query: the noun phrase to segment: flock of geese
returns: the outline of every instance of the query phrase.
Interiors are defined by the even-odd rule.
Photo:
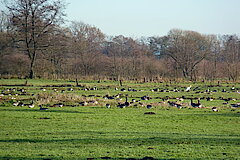
[[[174,99],[167,96],[163,98],[157,98],[163,100],[160,103],[180,109],[187,105],[186,104],[180,102],[188,100],[190,101],[188,105],[194,108],[203,108],[203,106],[200,101],[201,99],[205,99],[208,101],[212,101],[215,99],[211,97],[197,98],[197,102],[193,102],[193,98],[187,98],[183,96],[179,98],[174,98],[177,100],[175,101],[170,101],[170,99]],[[130,101],[128,101],[128,94],[125,94],[125,102],[118,102],[115,106],[119,108],[125,108],[131,106],[135,106],[133,107],[139,106],[144,107],[144,106],[149,109],[153,108],[153,107],[152,103],[143,103],[146,102],[152,99],[152,97],[145,95],[141,97],[138,97],[142,100],[138,100],[132,99],[130,103]],[[157,88],[155,89],[151,89],[152,92],[188,92],[191,90],[196,91],[195,93],[204,93],[217,92],[217,90],[210,91],[209,89],[206,90],[201,92],[196,90],[200,89],[197,87],[193,89],[192,90],[192,86],[190,86],[185,89],[181,90],[175,88],[171,90],[165,89],[161,89]],[[13,95],[14,92],[19,92],[14,95],[31,95],[33,96],[35,94],[28,94],[25,89],[21,89],[11,88],[3,91],[0,95],[0,97],[4,96],[5,95]],[[117,94],[116,96],[112,96],[106,95],[101,98],[105,99],[110,100],[115,100],[114,102],[117,100],[121,100],[122,97],[124,97],[124,94],[120,93],[122,94]],[[32,99],[31,103],[26,104],[22,102],[18,101],[17,102],[13,102],[13,106],[27,106],[30,108],[34,108],[35,106],[34,102]],[[121,88],[122,89],[115,88],[115,90],[118,90],[122,92],[137,92],[137,90],[136,89],[128,88],[129,89]],[[90,103],[97,105],[98,101],[93,100],[88,102],[86,101],[80,102],[79,105],[86,106]],[[236,99],[232,98],[227,98],[219,97],[219,100],[223,100],[225,102],[222,104],[228,104],[229,101],[236,101]],[[48,107],[63,107],[65,105],[62,103],[58,103]],[[98,90],[97,86],[91,88],[83,88],[84,91],[93,90]],[[236,108],[240,107],[240,103],[233,103],[235,104],[230,104],[231,106]],[[105,106],[107,108],[111,108],[113,104],[113,103],[106,103]],[[39,105],[40,110],[47,110],[50,108],[46,108],[41,105]],[[219,111],[217,107],[211,107],[212,111],[217,112]],[[236,91],[234,87],[230,89],[240,94],[240,92]],[[73,91],[74,89],[72,88],[68,88],[67,91]],[[45,88],[41,88],[41,89],[44,93],[46,90]],[[58,92],[57,88],[53,89],[54,92]],[[222,89],[221,92],[228,92],[224,89]],[[65,90],[61,90],[61,93],[65,92]],[[142,91],[144,90],[139,90]]]

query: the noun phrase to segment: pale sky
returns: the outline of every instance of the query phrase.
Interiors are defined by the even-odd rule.
[[[134,37],[149,36],[162,36],[167,34],[172,29],[176,28],[186,30],[191,30],[206,34],[240,34],[240,0],[64,0],[68,3],[66,11],[68,20],[81,21],[95,26],[102,30],[102,32],[108,35],[121,35]]]
[[[65,11],[67,15],[66,19],[69,21],[80,21],[98,27],[101,31],[107,35],[121,35],[135,37],[161,36],[166,35],[172,29],[193,30],[205,34],[218,34],[222,35],[227,34],[235,34],[240,35],[240,0],[63,0],[68,4]]]

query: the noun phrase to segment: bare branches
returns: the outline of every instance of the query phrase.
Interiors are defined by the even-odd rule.
[[[64,7],[60,1],[58,0],[53,1],[49,0],[11,0],[11,4],[7,3],[7,7],[9,11],[11,19],[13,31],[14,31],[19,35],[15,37],[20,42],[25,42],[20,45],[29,57],[31,61],[29,77],[32,78],[34,77],[34,70],[33,72],[36,57],[37,55],[37,51],[43,46],[47,46],[47,41],[42,40],[47,37],[49,32],[55,25],[62,20],[63,13],[62,10]]]

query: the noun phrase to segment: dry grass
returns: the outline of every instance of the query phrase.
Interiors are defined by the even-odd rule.
[[[38,105],[46,104],[57,103],[61,102],[62,103],[66,102],[70,103],[74,103],[86,100],[86,97],[83,97],[79,95],[73,94],[69,94],[68,92],[68,94],[52,93],[39,93],[36,98],[36,101]]]

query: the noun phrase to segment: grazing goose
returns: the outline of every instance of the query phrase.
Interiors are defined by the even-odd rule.
[[[89,104],[85,101],[83,102],[78,103],[83,106],[87,106]]]
[[[24,103],[20,102],[19,101],[18,106],[19,106],[23,107],[24,105]]]
[[[18,106],[19,104],[19,102],[15,102],[14,101],[13,106]]]
[[[187,87],[185,91],[188,92],[189,92],[192,86],[190,85],[191,86]]]
[[[179,109],[182,109],[182,105],[177,103],[176,104],[175,106]]]
[[[212,111],[217,112],[218,112],[218,111],[217,107],[212,107]]]
[[[34,108],[35,105],[34,104],[33,99],[30,104],[24,104],[24,106],[28,106],[30,108]]]
[[[184,99],[182,98],[176,98],[176,100],[180,101],[184,101]]]
[[[117,107],[121,108],[125,108],[126,107],[124,103],[118,103]]]
[[[63,107],[63,103],[57,103],[59,104],[54,104],[51,106],[49,107]]]
[[[90,100],[90,101],[87,102],[93,104],[98,104],[98,101],[94,100]]]
[[[124,88],[122,88],[121,91],[125,92],[127,90]]]
[[[152,105],[147,105],[147,107],[146,105],[147,109],[151,109],[152,107]]]
[[[68,91],[73,91],[73,88],[68,88]]]
[[[213,98],[207,97],[206,100],[209,101],[213,101]]]
[[[97,87],[93,87],[91,88],[89,89],[91,90],[97,90]]]
[[[150,100],[152,98],[148,96],[144,96],[140,98],[143,100]]]
[[[35,104],[34,106],[33,100],[31,104],[28,104],[29,109],[30,108],[34,108]]]
[[[236,108],[240,107],[240,103],[235,103],[237,104],[231,104],[231,106]]]
[[[106,108],[110,108],[111,107],[110,104],[106,104]]]
[[[167,101],[170,107],[171,106],[176,106],[176,102],[171,101]]]
[[[40,106],[39,104],[40,110],[48,110],[48,108],[43,108],[41,104]]]

